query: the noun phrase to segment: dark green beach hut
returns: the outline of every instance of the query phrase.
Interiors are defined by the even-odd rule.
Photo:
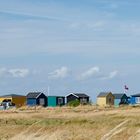
[[[124,93],[117,93],[113,94],[115,98],[114,99],[114,103],[115,107],[117,107],[124,104],[128,104],[128,98],[126,94]]]

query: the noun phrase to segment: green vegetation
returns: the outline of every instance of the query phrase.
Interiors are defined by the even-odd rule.
[[[75,107],[79,106],[80,104],[79,100],[73,100],[75,101],[70,101],[68,104],[68,106]]]

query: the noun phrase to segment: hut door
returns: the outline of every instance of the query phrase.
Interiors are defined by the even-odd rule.
[[[58,98],[58,105],[62,105],[63,103],[63,98]]]
[[[39,101],[40,106],[41,105],[45,105],[45,99],[44,98],[40,98]]]
[[[109,98],[109,105],[112,105],[112,100],[113,99]]]

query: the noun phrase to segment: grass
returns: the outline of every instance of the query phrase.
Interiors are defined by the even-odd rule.
[[[99,139],[106,140],[104,139],[117,140],[140,139],[140,132],[139,134],[140,126],[140,107],[133,108],[133,107],[109,108],[98,108],[94,106],[81,106],[74,108],[70,107],[54,108],[36,108],[35,110],[32,108],[3,111],[1,111],[0,120],[0,140],[19,140],[17,139],[24,140],[35,140],[91,140],[101,140]]]

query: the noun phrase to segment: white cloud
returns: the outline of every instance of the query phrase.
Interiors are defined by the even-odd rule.
[[[9,72],[12,76],[13,77],[19,77],[23,78],[27,76],[29,74],[29,70],[27,69],[10,69]]]
[[[93,67],[88,70],[82,73],[78,78],[78,80],[85,80],[90,78],[94,78],[102,80],[106,80],[115,78],[118,74],[118,71],[117,70],[113,71],[108,74],[104,74],[103,71],[102,73],[99,67]]]
[[[109,78],[111,79],[117,76],[118,72],[119,71],[114,71],[109,74]]]
[[[29,73],[29,70],[27,69],[18,69],[20,68],[16,69],[12,69],[0,68],[0,77],[9,77],[22,78],[26,77]]]
[[[56,69],[56,70],[48,74],[50,75],[48,77],[51,79],[60,79],[58,78],[62,79],[65,78],[69,75],[69,71],[68,68],[63,66],[64,67],[59,68],[61,69]]]
[[[96,78],[97,74],[98,76],[100,71],[99,67],[93,67],[88,70],[84,72],[80,75],[78,79],[80,80],[84,80],[95,76]]]
[[[102,80],[112,79],[116,77],[118,75],[118,71],[116,70],[112,72],[110,72],[108,76],[101,77]]]

